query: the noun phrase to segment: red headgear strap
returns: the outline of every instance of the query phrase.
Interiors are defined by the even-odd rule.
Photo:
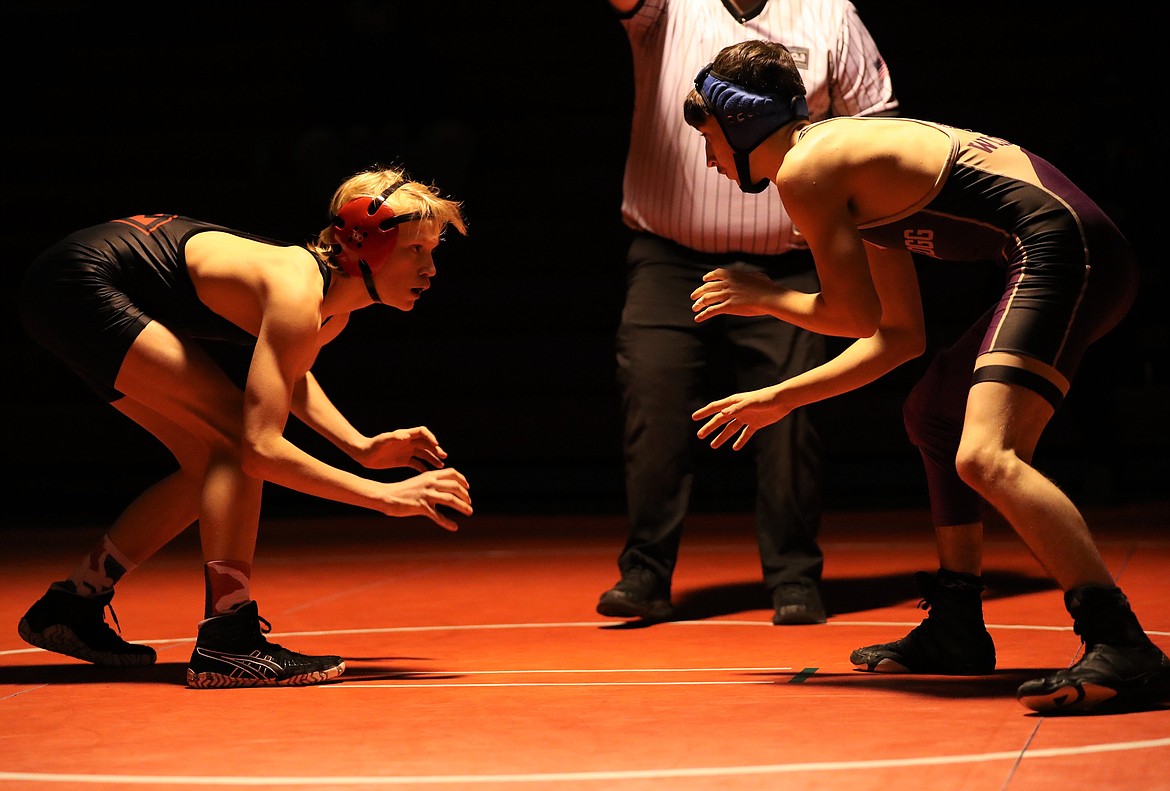
[[[335,239],[340,249],[335,256],[337,262],[346,273],[352,276],[362,276],[372,298],[381,303],[373,283],[373,274],[388,258],[396,243],[399,224],[420,218],[417,212],[397,215],[386,202],[387,198],[406,182],[398,181],[386,189],[377,197],[364,196],[350,200],[340,209],[333,222]]]

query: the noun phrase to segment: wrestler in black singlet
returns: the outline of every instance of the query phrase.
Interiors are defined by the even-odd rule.
[[[186,269],[185,244],[193,235],[205,231],[219,231],[282,247],[290,245],[217,225],[175,215],[139,215],[104,223],[73,233],[42,253],[27,270],[20,292],[20,314],[28,334],[71,366],[102,398],[112,402],[123,396],[113,387],[122,361],[137,336],[150,321],[157,320],[181,337],[252,346],[256,338],[207,308],[199,299]],[[324,293],[328,289],[331,272],[319,258]]]
[[[1130,245],[1105,213],[1051,164],[1005,140],[929,122],[910,119],[881,119],[883,123],[924,124],[950,137],[952,149],[933,190],[918,203],[895,216],[865,223],[859,230],[866,241],[888,248],[900,248],[935,259],[956,261],[999,260],[1006,268],[1005,288],[999,301],[960,343],[969,345],[973,367],[976,356],[987,352],[1007,352],[1039,360],[1071,380],[1088,346],[1121,321],[1136,296],[1138,270]],[[1065,393],[1059,385],[1031,372],[991,365],[992,370],[975,372],[975,381],[1008,381],[1033,389],[1057,406]]]
[[[931,498],[932,517],[936,526],[974,523],[982,518],[983,500],[960,479],[954,465],[963,430],[968,391],[974,382],[996,381],[1028,388],[1058,407],[1087,347],[1115,326],[1127,312],[1136,295],[1138,271],[1129,243],[1102,210],[1051,164],[1007,141],[915,119],[880,119],[881,123],[924,124],[948,136],[952,147],[932,189],[917,203],[894,216],[869,221],[858,228],[866,242],[943,261],[998,260],[1006,270],[1002,297],[952,345],[937,355],[907,398],[903,411],[908,436],[922,454]],[[980,365],[980,356],[989,352],[1005,352],[1052,366]],[[840,122],[880,122],[862,118]]]

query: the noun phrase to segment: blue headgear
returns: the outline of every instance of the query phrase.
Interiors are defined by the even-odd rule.
[[[779,94],[763,94],[752,92],[711,71],[713,64],[708,64],[695,77],[695,87],[711,110],[734,153],[734,160],[741,190],[746,193],[760,193],[768,186],[768,179],[752,183],[750,179],[749,154],[764,140],[784,125],[798,118],[808,119],[809,114],[805,95],[786,97]]]

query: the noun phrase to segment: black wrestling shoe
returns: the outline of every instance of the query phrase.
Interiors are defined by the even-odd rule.
[[[646,620],[666,620],[673,615],[673,606],[670,600],[669,585],[650,569],[642,566],[633,566],[623,572],[621,580],[612,588],[601,595],[596,611],[602,616],[625,618],[640,618]]]
[[[994,644],[984,625],[981,601],[982,584],[979,577],[940,569],[937,574],[916,572],[916,582],[923,597],[917,607],[930,611],[927,618],[903,638],[887,643],[862,647],[852,652],[850,660],[858,670],[874,672],[955,675],[980,675],[992,673],[996,661]]]
[[[22,639],[34,646],[103,666],[126,667],[152,665],[156,660],[156,651],[150,647],[126,642],[105,621],[104,610],[108,607],[115,626],[119,626],[111,604],[114,590],[91,597],[82,596],[57,587],[50,587],[44,596],[35,602],[18,624],[18,631]]]
[[[1065,592],[1066,607],[1074,618],[1074,632],[1081,636],[1085,649],[1083,657],[1070,667],[1043,678],[1027,681],[1017,689],[1017,699],[1026,707],[1043,714],[1078,713],[1095,709],[1119,710],[1170,701],[1170,660],[1145,634],[1133,613],[1125,596],[1118,588],[1086,586]]]
[[[200,622],[196,644],[187,672],[187,686],[199,689],[280,686],[300,686],[318,684],[342,675],[346,665],[339,656],[310,656],[293,652],[267,640],[264,636],[271,628],[269,622],[259,616],[256,601],[249,601],[230,614],[211,617]]]
[[[827,621],[825,609],[815,582],[810,580],[798,582],[785,582],[777,586],[772,595],[774,610],[772,621],[773,625],[790,625],[823,624]]]

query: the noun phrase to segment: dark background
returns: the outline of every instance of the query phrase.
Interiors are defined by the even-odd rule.
[[[367,165],[398,163],[465,203],[471,235],[446,240],[437,254],[438,279],[413,312],[363,310],[315,368],[336,403],[367,433],[426,423],[470,479],[478,513],[622,512],[623,502],[618,398],[612,344],[623,297],[625,232],[620,221],[620,189],[632,96],[626,36],[604,0],[512,4],[471,0],[411,3],[363,1],[160,4],[36,0],[3,5],[3,250],[9,274],[3,279],[5,524],[106,522],[142,488],[172,469],[169,457],[154,440],[96,399],[63,366],[26,338],[12,307],[20,274],[34,254],[75,228],[133,213],[177,212],[291,242],[305,241],[327,223],[326,204],[337,182]],[[1170,485],[1170,336],[1164,254],[1155,244],[1163,202],[1147,195],[1164,184],[1165,88],[1149,19],[1132,4],[1034,2],[989,6],[932,1],[855,2],[887,58],[904,113],[1006,137],[1050,159],[1104,205],[1142,257],[1145,280],[1139,302],[1122,326],[1096,347],[1041,445],[1037,463],[1083,503],[1122,503],[1162,497]],[[926,362],[914,361],[862,390],[816,406],[829,455],[826,509],[920,506],[926,503],[921,470],[901,426],[900,401]],[[998,273],[973,265],[942,279],[929,264],[921,267],[933,351],[957,335],[994,297]],[[751,507],[752,478],[746,456],[706,450],[697,486],[696,509],[744,510]],[[265,508],[269,515],[345,512],[346,508],[270,486]],[[297,440],[335,464],[352,466],[339,452],[293,425]]]

